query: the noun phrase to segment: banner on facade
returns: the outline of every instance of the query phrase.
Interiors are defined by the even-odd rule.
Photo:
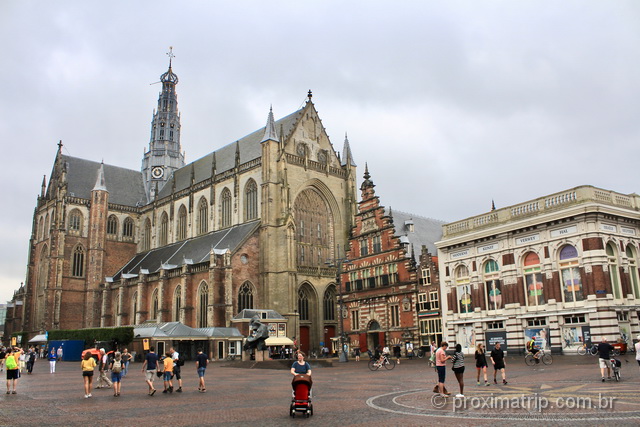
[[[485,331],[486,345],[486,351],[488,352],[492,351],[497,343],[501,343],[501,348],[503,351],[507,351],[507,346],[506,331]]]
[[[466,325],[461,325],[458,330],[456,336],[456,344],[460,344],[464,353],[467,353],[475,348],[475,332],[472,324],[468,324]]]
[[[535,336],[535,342],[538,347],[545,350],[550,350],[549,328],[526,328],[525,331],[525,343],[531,340],[531,338]]]

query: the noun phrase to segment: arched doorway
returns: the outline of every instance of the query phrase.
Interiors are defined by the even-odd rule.
[[[367,330],[367,346],[371,351],[375,351],[378,346],[384,346],[385,342],[385,332],[382,331],[378,322],[373,319],[369,324]]]

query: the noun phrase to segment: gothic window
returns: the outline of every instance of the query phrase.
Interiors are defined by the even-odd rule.
[[[323,300],[324,316],[324,321],[332,321],[336,320],[335,316],[336,310],[336,294],[335,287],[332,286],[325,291]]]
[[[135,324],[136,320],[136,315],[138,311],[138,296],[137,291],[133,293],[130,319],[130,324]]]
[[[159,289],[155,288],[152,294],[151,301],[151,319],[157,321],[159,321],[158,317],[159,315],[159,299],[158,290]]]
[[[256,219],[258,216],[258,205],[257,201],[258,195],[256,182],[252,178],[246,184],[244,193],[245,197],[244,204],[244,209],[245,221]]]
[[[204,327],[208,327],[207,316],[207,309],[209,302],[208,300],[209,296],[208,287],[207,283],[203,281],[200,285],[198,291],[197,314],[197,327],[203,328]]]
[[[77,209],[75,209],[70,212],[69,219],[68,230],[75,234],[79,234],[82,229],[82,221],[83,217],[81,212]]]
[[[301,288],[298,292],[298,306],[299,316],[301,321],[306,321],[310,320],[309,305],[309,299],[308,294],[305,289]]]
[[[114,215],[110,215],[107,220],[107,234],[111,236],[116,236],[118,232],[118,220],[116,216]]]
[[[495,310],[503,308],[502,285],[501,281],[499,279],[499,264],[494,260],[490,259],[484,264],[483,273],[484,271],[485,296],[485,301],[488,301],[487,308],[489,310]]]
[[[175,288],[174,292],[172,312],[173,316],[173,321],[180,321],[180,309],[182,305],[182,303],[181,286],[179,285]]]
[[[626,249],[626,253],[629,263],[629,276],[630,276],[633,293],[635,298],[640,298],[639,280],[638,273],[638,264],[636,248],[629,244]]]
[[[38,220],[37,233],[37,240],[42,240],[44,233],[44,220],[42,217]]]
[[[208,205],[206,200],[203,196],[200,200],[198,208],[198,234],[200,235],[204,234],[208,232]]]
[[[127,217],[124,222],[123,227],[123,237],[128,238],[132,238],[134,233],[134,224],[133,220],[129,217]]]
[[[252,284],[246,281],[241,287],[238,294],[238,313],[245,309],[253,309],[253,300],[254,296]]]
[[[617,251],[613,243],[608,243],[606,247],[606,253],[607,257],[610,280],[613,291],[614,297],[616,299],[622,299],[622,292],[619,275],[618,264],[618,258]]]
[[[50,229],[50,218],[48,213],[45,220],[44,229],[44,237],[45,239],[49,237]]]
[[[470,286],[469,282],[470,282],[468,269],[465,265],[461,265],[455,269],[455,282],[457,291],[458,305],[459,313],[469,313],[473,311],[472,307],[472,303]]]
[[[542,277],[540,261],[538,255],[532,252],[528,252],[524,258],[524,277],[525,293],[527,300],[527,305],[532,306],[537,306],[545,304],[544,286]]]
[[[181,205],[178,211],[177,224],[177,240],[183,240],[187,238],[187,211],[184,205]]]
[[[159,246],[166,246],[168,243],[168,235],[169,227],[168,222],[169,224],[168,216],[166,212],[163,212],[161,217],[160,224],[159,242]]]
[[[561,284],[563,291],[563,297],[565,302],[571,302],[582,301],[584,298],[581,277],[579,269],[578,254],[577,249],[571,245],[565,245],[560,251],[559,256],[560,260],[559,264],[560,270]]]
[[[296,199],[294,205],[294,218],[298,232],[296,241],[299,266],[324,266],[325,262],[329,257],[331,245],[333,238],[332,232],[333,228],[332,221],[332,216],[325,200],[318,192],[313,189],[306,189],[299,194]]]
[[[72,258],[72,277],[84,277],[84,250],[82,246],[78,244],[73,251]]]
[[[142,251],[147,251],[150,249],[151,241],[151,223],[148,217],[145,221],[144,226],[142,237],[142,243],[141,247]]]
[[[227,187],[222,191],[221,198],[221,228],[231,227],[232,223],[232,196],[230,191]]]

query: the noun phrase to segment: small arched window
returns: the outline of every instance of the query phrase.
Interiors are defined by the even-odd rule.
[[[198,234],[200,235],[204,234],[208,232],[208,205],[207,201],[204,197],[200,199],[198,210]]]
[[[526,303],[530,306],[538,306],[546,303],[543,280],[541,270],[540,260],[537,254],[533,252],[530,252],[525,255],[523,264],[524,270],[524,278],[525,294],[527,299]]]
[[[77,208],[71,211],[69,217],[68,226],[68,230],[73,233],[78,234],[81,232],[82,228],[83,218],[82,214]]]
[[[124,222],[123,225],[123,237],[128,238],[133,238],[134,232],[134,224],[133,220],[129,217],[127,217]]]
[[[84,263],[85,253],[83,247],[79,245],[75,247],[72,256],[72,277],[84,277]]]
[[[566,245],[560,250],[559,257],[559,263],[562,287],[563,291],[563,297],[565,302],[571,302],[582,301],[584,298],[581,277],[579,267],[578,252],[575,246],[570,245]]]
[[[238,294],[238,313],[245,309],[253,309],[253,299],[254,295],[253,291],[253,287],[250,282],[245,282],[241,287]]]
[[[160,225],[159,246],[166,246],[168,243],[169,226],[168,223],[169,223],[168,216],[166,212],[163,212],[161,216]]]
[[[247,183],[245,187],[245,204],[244,202],[245,221],[256,219],[258,216],[258,195],[257,186],[256,182],[251,178]]]
[[[46,216],[44,227],[44,237],[45,239],[49,237],[50,229],[50,218],[48,213]]]
[[[151,319],[156,320],[154,321],[159,321],[158,317],[159,315],[159,299],[158,290],[157,288],[153,291],[151,301]]]
[[[110,215],[107,220],[107,234],[113,237],[117,235],[118,231],[118,220],[116,216],[114,215]]]
[[[185,240],[187,237],[187,211],[184,205],[181,205],[178,211],[177,228],[177,240]]]
[[[298,292],[298,308],[299,316],[301,321],[306,321],[310,320],[309,305],[309,298],[308,294],[306,290],[301,287]]]
[[[336,309],[336,294],[335,287],[332,286],[325,291],[323,300],[324,316],[324,321],[333,321],[337,318],[335,317]]]
[[[150,249],[151,245],[151,223],[148,217],[145,221],[144,226],[143,233],[141,241],[142,251],[147,251]]]
[[[137,320],[138,304],[138,294],[136,290],[133,295],[131,303],[131,308],[130,321],[131,325],[136,324]]]
[[[232,223],[232,198],[231,193],[229,189],[225,188],[222,192],[221,197],[221,228],[231,227]]]
[[[208,327],[207,315],[207,311],[209,302],[209,294],[208,287],[207,283],[203,281],[200,285],[198,292],[197,318],[197,327]]]
[[[182,304],[181,286],[179,285],[175,288],[174,292],[173,305],[173,321],[180,321],[180,311]]]

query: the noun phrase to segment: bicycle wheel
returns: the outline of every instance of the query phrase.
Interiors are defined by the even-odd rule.
[[[371,359],[368,364],[368,366],[371,371],[375,371],[379,369],[379,365],[378,365],[376,360],[372,359]]]
[[[620,350],[616,348],[614,348],[612,352],[613,355],[615,356],[619,356],[620,354]]]
[[[396,363],[394,360],[390,359],[388,359],[384,364],[384,365],[387,370],[391,370],[395,368]]]
[[[553,360],[551,355],[549,354],[544,354],[541,359],[542,359],[542,361],[545,365],[549,365],[552,364]]]
[[[536,363],[534,358],[532,354],[527,354],[525,357],[525,362],[528,366],[532,366]]]
[[[579,347],[577,351],[578,355],[579,355],[583,356],[587,354],[587,350],[586,347],[582,346],[583,347]]]

